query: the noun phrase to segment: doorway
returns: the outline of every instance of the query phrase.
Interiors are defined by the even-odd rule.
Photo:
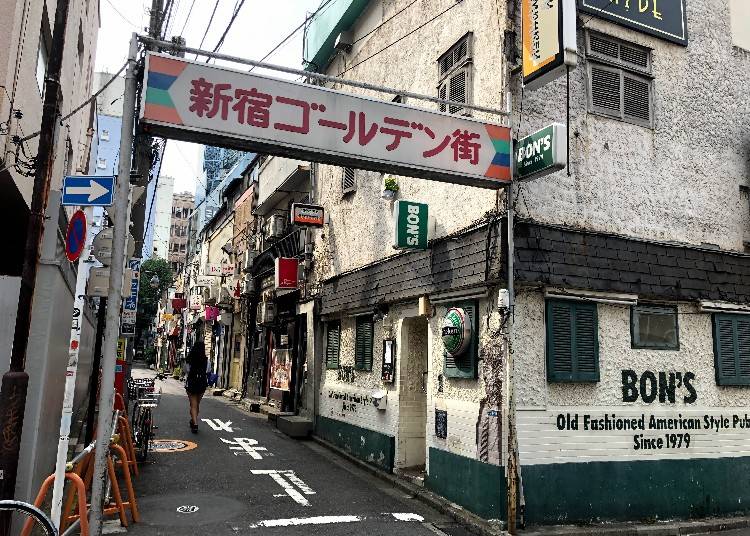
[[[412,317],[403,320],[400,339],[400,357],[398,449],[397,465],[401,471],[419,477],[425,471],[426,451],[427,401],[428,370],[428,320],[424,317]]]

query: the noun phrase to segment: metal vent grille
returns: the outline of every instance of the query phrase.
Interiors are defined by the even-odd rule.
[[[601,37],[595,34],[589,34],[589,44],[591,52],[615,59],[619,58],[619,45],[615,42]]]
[[[624,92],[623,99],[624,112],[625,116],[629,116],[646,122],[650,121],[650,90],[649,83],[643,80],[631,77],[626,74],[623,77]]]
[[[345,194],[356,191],[355,171],[354,168],[343,168],[342,179],[342,194]]]
[[[626,62],[637,66],[646,69],[649,67],[649,54],[647,50],[632,47],[624,45],[621,45],[620,50],[620,59]]]
[[[611,113],[619,114],[620,108],[620,74],[617,70],[613,70],[591,66],[591,97],[593,106],[600,111]]]
[[[468,74],[467,70],[462,70],[449,78],[449,83],[448,100],[459,102],[467,102],[467,90]],[[449,106],[450,113],[456,113],[463,109],[456,106]]]

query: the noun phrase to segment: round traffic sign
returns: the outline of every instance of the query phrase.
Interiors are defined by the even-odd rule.
[[[85,246],[87,227],[85,213],[81,210],[77,210],[71,218],[68,225],[66,234],[65,249],[67,259],[71,262],[76,261],[80,256]]]

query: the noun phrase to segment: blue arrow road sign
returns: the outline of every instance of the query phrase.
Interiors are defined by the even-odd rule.
[[[62,205],[69,206],[112,206],[115,181],[115,176],[66,176],[63,184]]]

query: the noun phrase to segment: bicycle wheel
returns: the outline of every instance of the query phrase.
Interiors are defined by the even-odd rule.
[[[0,503],[0,511],[8,512],[8,514],[0,514],[0,517],[8,516],[13,512],[17,512],[21,514],[26,518],[34,522],[34,526],[42,529],[44,534],[50,536],[58,536],[58,531],[51,521],[43,512],[33,505],[21,501],[9,500],[2,500]]]
[[[150,408],[146,408],[142,413],[139,431],[140,441],[138,448],[137,455],[140,462],[144,462],[147,459],[150,441],[152,437],[152,419]]]

